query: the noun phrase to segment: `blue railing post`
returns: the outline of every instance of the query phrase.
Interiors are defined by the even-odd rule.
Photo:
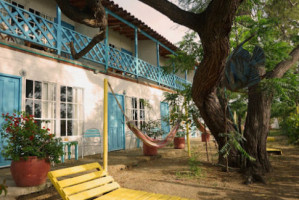
[[[157,61],[157,67],[159,68],[158,73],[159,73],[158,76],[158,83],[160,86],[161,80],[161,75],[160,62],[159,47],[159,42],[156,42],[156,47]]]
[[[57,54],[60,55],[61,55],[62,38],[61,20],[61,10],[57,4],[56,6],[56,10],[57,26],[57,37],[56,41],[57,45]]]
[[[187,70],[185,70],[185,81],[187,81]]]
[[[138,67],[139,69],[138,63],[139,65],[138,60],[138,30],[139,29],[135,28],[135,68],[136,78],[138,78],[139,72]]]
[[[108,23],[106,29],[105,45],[105,71],[108,72],[109,62],[109,47],[108,38],[109,36]],[[108,21],[108,12],[106,9],[106,18]]]

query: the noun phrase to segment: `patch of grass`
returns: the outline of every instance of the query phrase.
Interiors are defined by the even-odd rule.
[[[272,129],[274,130],[270,130],[269,135],[270,136],[278,136],[283,135],[282,131],[279,129]]]
[[[205,173],[201,167],[201,164],[199,160],[198,161],[199,154],[197,153],[193,153],[191,158],[188,160],[189,170],[184,171],[180,171],[176,172],[176,176],[179,178],[189,178],[191,179],[196,178],[194,179],[204,177]]]

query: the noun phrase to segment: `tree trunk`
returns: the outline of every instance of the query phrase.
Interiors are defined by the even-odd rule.
[[[204,98],[203,103],[198,106],[199,109],[202,117],[212,133],[218,145],[218,152],[225,144],[225,137],[221,137],[219,134],[224,132],[225,128],[224,121],[224,114],[223,107],[222,107],[216,94],[216,90]],[[235,167],[239,165],[238,159],[238,153],[234,150],[230,152],[229,161],[229,166],[231,166]],[[229,120],[227,120],[227,131],[229,132],[234,130],[233,123]],[[226,160],[223,156],[219,154],[219,163],[224,165],[226,164]]]
[[[271,166],[268,157],[266,149],[266,145],[270,122],[272,99],[273,101],[273,92],[268,92],[260,90],[259,84],[249,88],[248,95],[248,105],[247,114],[244,133],[244,137],[246,138],[245,149],[249,154],[250,156],[254,157],[257,161],[248,161],[246,166],[248,174],[257,181],[265,182],[262,177],[265,173],[271,171]],[[281,78],[290,67],[294,65],[299,59],[299,45],[297,45],[290,54],[290,57],[276,65],[276,67],[264,76],[268,79],[277,78]],[[266,73],[261,73],[262,75]]]
[[[247,115],[245,126],[244,135],[245,139],[246,137],[245,149],[250,156],[254,157],[257,161],[247,161],[246,168],[250,176],[252,176],[257,181],[261,181],[261,176],[270,171],[271,167],[268,157],[266,149],[266,142],[269,130],[270,114],[272,98],[272,95],[269,95],[265,92],[260,90],[257,84],[256,86],[249,88],[249,92],[248,101],[249,99]]]

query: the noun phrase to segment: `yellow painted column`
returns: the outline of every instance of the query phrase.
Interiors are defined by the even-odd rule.
[[[191,156],[191,150],[190,143],[189,128],[189,124],[187,121],[186,125],[186,129],[187,139],[188,155],[190,158]],[[188,108],[186,104],[185,106],[185,113],[187,117],[188,115]],[[186,102],[186,99],[185,100]]]
[[[103,167],[106,172],[108,171],[108,80],[106,79],[104,79],[104,109],[103,132]]]

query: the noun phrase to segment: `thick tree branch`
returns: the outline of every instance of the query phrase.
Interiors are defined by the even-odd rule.
[[[71,53],[74,59],[78,59],[80,58],[90,51],[94,46],[105,38],[105,34],[107,25],[107,21],[105,13],[105,9],[102,4],[100,0],[90,0],[83,2],[83,4],[79,6],[77,5],[78,1],[66,0],[56,0],[57,3],[61,9],[64,14],[71,19],[79,23],[87,25],[87,26],[100,29],[98,34],[94,37],[86,47],[79,52],[77,54],[72,41],[70,44]]]
[[[105,31],[102,31],[95,36],[93,38],[85,48],[80,51],[81,52],[76,53],[76,50],[75,50],[73,42],[70,43],[70,47],[72,56],[74,59],[78,59],[85,55],[86,54],[98,43],[102,41],[105,37]]]
[[[97,28],[99,27],[97,21],[94,16],[94,13],[90,12],[85,12],[76,7],[72,6],[69,1],[70,0],[55,0],[60,8],[63,14],[64,14],[69,18],[76,22],[83,24],[84,24],[90,27]]]
[[[290,54],[290,58],[281,62],[271,71],[266,74],[266,78],[281,78],[295,63],[299,61],[299,45],[297,45],[292,51]]]
[[[138,0],[140,1],[155,9],[165,15],[174,22],[187,27],[193,30],[198,30],[198,25],[200,25],[198,22],[199,18],[199,14],[194,14],[196,13],[186,11],[180,8],[167,0]]]

